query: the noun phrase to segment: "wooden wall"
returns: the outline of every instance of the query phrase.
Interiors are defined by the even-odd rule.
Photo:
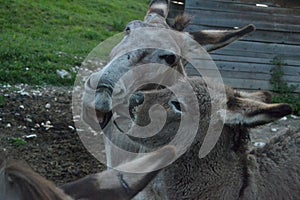
[[[254,24],[257,29],[256,31],[238,41],[211,54],[221,73],[225,83],[235,88],[254,90],[272,90],[269,83],[270,77],[270,71],[273,66],[272,62],[275,57],[280,57],[283,61],[284,79],[290,84],[298,84],[297,92],[300,92],[300,1],[294,2],[292,6],[280,4],[282,2],[290,2],[287,0],[283,1],[279,0],[267,1],[273,3],[265,3],[261,0],[185,0],[185,13],[194,17],[188,29],[193,31],[201,29],[231,29],[235,27],[241,27],[248,24]],[[255,3],[265,4],[269,7],[257,7]]]
[[[180,15],[184,13],[185,11],[185,0],[170,0],[170,11],[168,16],[168,20],[172,21],[177,15]]]

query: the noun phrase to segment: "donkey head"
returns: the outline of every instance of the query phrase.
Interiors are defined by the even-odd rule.
[[[286,104],[273,104],[269,102],[271,94],[267,92],[257,92],[253,93],[241,92],[236,91],[229,87],[225,87],[226,99],[211,97],[208,91],[209,87],[217,92],[221,86],[211,83],[207,84],[204,80],[199,77],[195,78],[189,78],[189,81],[194,90],[194,94],[197,98],[200,114],[198,119],[193,119],[199,121],[199,128],[197,138],[203,141],[206,133],[208,125],[212,120],[219,121],[224,124],[224,128],[237,128],[237,127],[247,129],[274,121],[292,113],[292,110],[290,106]],[[172,91],[174,87],[177,87],[176,84],[168,89],[141,91],[139,94],[139,100],[142,95],[143,101],[139,105],[135,104],[135,108],[131,110],[135,123],[129,132],[131,139],[149,148],[157,148],[170,142],[178,132],[178,128],[184,116],[196,110],[191,109],[191,98],[193,94],[187,95],[183,95],[184,98],[176,96]],[[164,125],[155,136],[150,135],[146,138],[134,137],[134,126],[138,126],[145,127],[153,121],[155,121],[154,116],[159,117],[161,115],[154,115],[152,110],[160,104],[160,110],[165,110],[167,119],[157,119],[160,121],[164,120],[165,121]],[[217,110],[212,114],[212,104],[221,104],[225,103],[224,109]],[[185,137],[189,137],[191,136],[185,132]],[[195,112],[191,114],[195,116]]]
[[[123,39],[111,52],[110,57],[110,62],[99,72],[92,74],[86,82],[85,87],[85,92],[83,100],[83,118],[90,126],[97,130],[101,127],[104,128],[109,121],[112,115],[112,92],[116,94],[117,99],[123,99],[128,93],[128,84],[126,87],[120,80],[123,75],[138,66],[143,66],[143,68],[151,68],[151,64],[168,66],[172,69],[176,70],[180,73],[185,75],[184,65],[185,61],[181,56],[183,52],[187,52],[196,48],[193,44],[194,41],[203,46],[208,52],[225,46],[247,34],[255,29],[253,25],[249,25],[243,28],[237,30],[215,31],[199,31],[190,33],[182,31],[183,27],[188,23],[189,19],[185,17],[178,17],[173,25],[169,25],[166,20],[169,9],[169,2],[166,0],[152,0],[147,13],[143,21],[133,21],[128,24],[125,29],[126,36]],[[151,84],[139,89],[153,89],[157,87]],[[164,78],[169,76],[162,72]],[[142,76],[147,77],[146,73]],[[118,81],[118,88],[116,86]]]

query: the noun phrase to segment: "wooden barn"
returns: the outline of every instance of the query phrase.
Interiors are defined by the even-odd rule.
[[[213,59],[219,69],[225,83],[235,88],[250,90],[272,90],[271,86],[269,82],[271,77],[271,71],[275,65],[274,62],[276,58],[278,64],[283,64],[282,67],[284,73],[283,78],[288,84],[299,85],[295,92],[300,93],[300,0],[199,0],[171,0],[171,9],[169,18],[172,19],[176,15],[184,12],[192,17],[192,21],[188,28],[188,32],[203,29],[231,29],[244,26],[248,24],[254,24],[257,30],[238,41],[224,48],[211,53]]]

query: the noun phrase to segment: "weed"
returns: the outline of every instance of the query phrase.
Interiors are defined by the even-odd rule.
[[[295,95],[295,91],[298,87],[298,85],[291,85],[286,82],[283,78],[284,73],[283,69],[284,63],[282,58],[276,57],[275,57],[272,62],[274,66],[271,71],[271,76],[270,83],[272,87],[272,89],[276,94],[273,98],[273,102],[276,103],[287,103],[291,105],[295,114],[300,115],[300,99],[299,95]]]
[[[10,138],[9,140],[12,145],[16,147],[19,147],[27,145],[27,143],[24,139],[20,138]]]
[[[0,96],[0,107],[4,106],[5,105],[7,100],[6,99],[4,96]]]

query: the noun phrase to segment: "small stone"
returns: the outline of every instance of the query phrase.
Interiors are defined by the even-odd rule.
[[[262,148],[263,147],[267,144],[263,142],[255,142],[254,145],[256,147]]]
[[[11,128],[11,124],[9,122],[6,126],[6,128]]]
[[[300,116],[292,115],[291,114],[291,118],[296,119],[300,119]]]
[[[19,127],[18,125],[18,129],[24,129],[24,130],[28,128],[25,126],[20,125]]]
[[[72,77],[70,73],[65,70],[56,70],[57,75],[58,75],[63,79],[68,78],[66,79],[71,79]]]
[[[279,130],[275,128],[271,128],[272,133],[273,132],[277,132]]]
[[[26,139],[32,139],[37,137],[37,135],[35,134],[30,134],[32,135],[27,135],[23,137]]]
[[[34,121],[30,118],[25,118],[24,120],[31,123],[32,122]]]
[[[25,89],[22,90],[17,92],[21,95],[24,96],[29,96],[31,95],[27,92],[23,90]]]
[[[49,103],[48,102],[45,106],[46,109],[50,109],[51,108],[51,104]]]
[[[24,109],[25,108],[24,105],[20,105],[19,107],[20,109]]]
[[[76,129],[72,126],[68,126],[69,129],[74,130]]]
[[[285,121],[289,118],[286,117],[284,117],[279,120],[281,121]]]
[[[39,124],[35,124],[34,128],[35,127],[36,128],[40,128],[40,125]]]

